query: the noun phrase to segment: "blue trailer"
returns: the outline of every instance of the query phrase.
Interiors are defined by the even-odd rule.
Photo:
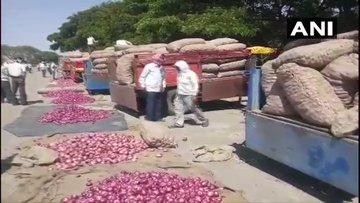
[[[91,61],[87,61],[86,64],[85,74],[83,76],[84,83],[89,94],[93,94],[97,92],[109,92],[109,80],[108,75],[96,75],[92,73],[92,70],[94,67]]]
[[[259,111],[265,103],[265,99],[261,86],[261,70],[257,68],[252,69],[248,87],[248,105],[246,113],[246,147],[252,150],[315,178],[358,197],[359,175],[359,163],[358,140],[350,138],[338,139],[334,137],[330,134],[328,129],[318,128],[303,122],[282,117],[265,114]]]

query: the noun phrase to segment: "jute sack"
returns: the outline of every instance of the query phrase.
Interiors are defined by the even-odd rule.
[[[243,71],[239,70],[233,70],[235,71],[220,72],[218,73],[217,77],[220,78],[234,76],[242,75],[243,73]]]
[[[204,51],[202,52],[210,51],[214,51],[216,50],[216,46],[209,44],[190,44],[192,45],[187,45],[182,47],[179,51],[181,53],[197,52]]]
[[[332,123],[330,131],[336,137],[345,137],[349,135],[358,135],[359,127],[359,117],[358,106],[352,107],[354,108],[344,110],[338,113]]]
[[[95,59],[91,62],[95,65],[105,63],[107,62],[108,58],[97,58]]]
[[[69,52],[65,53],[65,56],[71,58],[80,58],[84,55],[82,53],[78,51],[73,51],[75,52]]]
[[[214,63],[210,63],[208,64],[202,64],[202,71],[208,73],[213,73],[218,72],[220,67],[216,64]]]
[[[129,54],[130,53],[152,53],[155,49],[151,47],[143,46],[140,46],[131,48],[125,50],[124,52]]]
[[[177,146],[173,136],[171,134],[168,128],[156,122],[145,121],[141,121],[141,122],[138,127],[140,132],[141,137],[144,141],[149,147],[154,147],[154,148],[158,147],[173,148]]]
[[[218,46],[228,44],[238,43],[238,40],[230,38],[219,38],[215,39],[212,40],[206,42],[208,43],[216,46]]]
[[[125,54],[124,53],[123,51],[116,51],[115,54],[116,57],[120,57]]]
[[[357,41],[355,41],[353,45],[353,53],[359,53],[359,42]]]
[[[95,74],[108,74],[108,70],[106,69],[92,69],[91,72]]]
[[[107,69],[107,67],[108,67],[106,63],[99,63],[101,64],[97,64],[93,67],[96,69]]]
[[[245,44],[241,43],[235,43],[231,44],[228,44],[217,46],[217,50],[222,51],[237,51],[245,49],[247,46]]]
[[[269,60],[262,65],[261,70],[261,82],[262,88],[266,97],[269,96],[271,90],[273,86],[277,79],[275,71],[272,67],[273,60]]]
[[[134,45],[115,45],[115,51],[119,51],[126,50],[126,49],[134,47]]]
[[[208,79],[213,78],[217,78],[217,75],[214,73],[204,73],[203,71],[202,76],[203,78],[207,78]]]
[[[152,47],[150,48],[156,49],[163,48],[167,46],[167,44],[163,43],[155,43],[153,44],[141,45],[147,47]]]
[[[169,52],[177,52],[183,47],[187,45],[196,44],[205,44],[206,41],[204,39],[198,38],[185,38],[180,40],[174,41],[168,44],[166,47]]]
[[[226,71],[239,70],[243,70],[245,68],[246,60],[247,59],[243,59],[243,60],[231,62],[223,64],[222,63],[219,67],[219,71]]]
[[[82,62],[90,60],[89,59],[89,57],[83,57],[79,58],[70,58],[68,59],[72,62]]]
[[[358,92],[354,95],[353,100],[353,106],[358,106],[359,104],[359,92]]]
[[[116,65],[117,63],[116,70],[116,77],[120,84],[132,84],[133,82],[133,62],[135,58],[134,54],[126,54],[116,60]]]
[[[288,117],[294,117],[298,115],[286,97],[285,93],[282,88],[279,82],[274,82],[271,86],[271,88],[266,97],[266,103],[261,110],[262,110],[263,113],[267,113],[273,115]]]
[[[323,68],[332,61],[341,56],[347,54],[352,53],[353,49],[353,40],[342,39],[338,40],[332,40],[315,44],[297,47],[284,52],[277,57],[274,61],[273,66],[276,69],[282,65],[286,63],[296,63],[302,66],[310,67],[320,71]]]
[[[161,48],[156,48],[154,52],[155,53],[163,54],[168,53],[169,53],[166,48],[167,47],[163,47]]]
[[[103,50],[110,51],[115,51],[115,47],[108,47]]]
[[[343,33],[337,35],[337,39],[351,39],[356,41],[360,40],[358,39],[359,35],[359,31],[357,30],[352,31]]]
[[[307,122],[314,125],[324,127],[330,127],[334,118],[338,112],[345,110],[345,108],[341,101],[336,95],[331,85],[326,80],[321,73],[311,68],[300,66],[294,63],[288,63],[282,65],[277,71],[277,77],[285,93],[286,97],[290,102],[292,106],[301,117]]]
[[[92,59],[99,58],[106,58],[111,57],[115,55],[115,52],[111,51],[104,51],[102,52],[94,52],[96,53],[92,52],[90,55],[91,60]]]
[[[326,80],[330,83],[334,90],[336,94],[341,100],[346,107],[350,107],[352,104],[352,98],[354,94],[358,91],[358,83],[359,73],[357,56],[351,56],[356,54],[352,54],[348,55],[345,55],[338,58],[333,61],[326,66],[321,72]]]

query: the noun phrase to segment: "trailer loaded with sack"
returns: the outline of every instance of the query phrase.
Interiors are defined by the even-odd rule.
[[[246,147],[279,162],[349,193],[358,196],[359,153],[358,144],[359,129],[358,118],[359,80],[358,57],[358,41],[349,39],[336,39],[323,42],[301,46],[287,50],[274,59],[268,61],[260,67],[252,69],[249,82],[248,99],[248,106],[246,114]]]
[[[200,85],[199,102],[204,102],[217,100],[226,98],[247,96],[247,79],[245,67],[246,61],[250,56],[250,52],[245,49],[238,51],[200,51],[188,53],[165,53],[163,66],[165,67],[167,87],[166,89],[168,114],[173,114],[173,103],[176,93],[176,85],[177,72],[173,65],[177,60],[184,60],[189,64],[191,69],[197,74],[200,80]],[[138,79],[145,65],[152,62],[151,58],[155,53],[145,53],[143,54],[126,54],[118,58],[113,56],[108,62],[108,68],[110,81],[110,91],[112,101],[123,107],[130,109],[136,112],[142,112],[144,107],[143,93],[138,83]]]

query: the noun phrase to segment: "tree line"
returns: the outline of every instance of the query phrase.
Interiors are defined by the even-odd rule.
[[[114,45],[115,41],[119,39],[125,39],[135,44],[158,43],[167,43],[179,39],[189,37],[200,37],[206,39],[212,39],[220,37],[231,37],[250,45],[261,45],[275,47],[280,47],[287,43],[286,34],[286,18],[291,17],[338,17],[338,31],[343,32],[358,29],[359,14],[358,9],[358,0],[123,0],[121,1],[110,1],[72,15],[60,27],[58,31],[48,36],[47,40],[53,44],[49,47],[53,50],[67,51],[76,50],[86,51],[87,37],[92,36],[99,41],[98,48],[103,48]]]
[[[23,58],[26,62],[32,64],[36,64],[42,61],[58,63],[58,55],[54,52],[46,51],[42,51],[31,46],[15,46],[1,45],[1,54],[2,60],[7,59],[5,58],[11,59],[15,59],[13,58],[19,57]]]

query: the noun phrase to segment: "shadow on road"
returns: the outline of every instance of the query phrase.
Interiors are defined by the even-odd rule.
[[[29,106],[30,105],[40,103],[44,103],[44,101],[42,100],[37,100],[33,101],[28,101]]]
[[[16,155],[12,155],[12,156],[5,158],[7,159],[2,159],[1,162],[1,174],[5,173],[5,172],[11,168],[11,163]]]
[[[233,144],[232,146],[236,148],[236,153],[239,159],[254,167],[279,179],[319,199],[324,202],[330,202],[335,203],[339,202],[350,201],[354,196],[350,194],[340,190],[332,186],[309,176],[289,167],[264,156],[253,151],[247,148],[244,143],[240,144]]]

